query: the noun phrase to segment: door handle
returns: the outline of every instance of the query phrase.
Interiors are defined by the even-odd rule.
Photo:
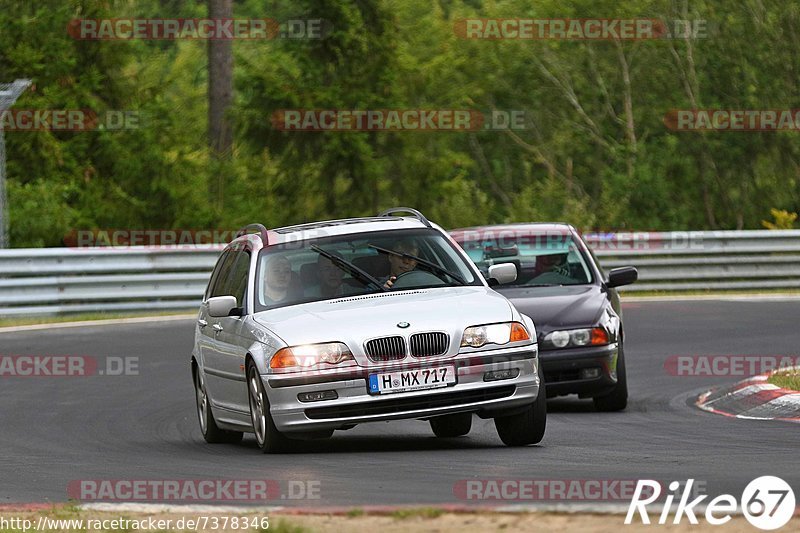
[[[220,332],[224,329],[223,328],[221,325],[217,324],[213,324],[211,328],[215,330],[215,332]]]
[[[203,328],[207,326],[207,321],[202,319],[199,319],[197,322],[199,326],[199,327]]]

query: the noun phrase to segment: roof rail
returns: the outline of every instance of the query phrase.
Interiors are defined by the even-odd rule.
[[[269,245],[267,230],[265,226],[259,223],[253,223],[246,226],[237,231],[234,238],[237,238],[250,233],[254,230],[257,230],[264,246]]]
[[[384,211],[378,214],[378,216],[390,216],[396,213],[400,213],[404,212],[413,214],[419,221],[423,223],[426,227],[431,228],[432,226],[426,217],[419,211],[415,209],[406,207],[396,207]]]

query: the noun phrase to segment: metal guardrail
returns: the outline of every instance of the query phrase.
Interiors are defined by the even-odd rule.
[[[747,231],[727,231],[590,234],[583,235],[605,270],[622,266],[633,265],[639,270],[639,280],[636,284],[620,289],[625,292],[702,290],[791,289],[800,288],[800,230],[751,230]]]
[[[213,247],[83,248],[18,249],[0,250],[0,316],[47,315],[79,313],[136,311],[192,310],[197,307],[222,246]],[[595,252],[605,270],[621,266],[633,265],[639,269],[639,283],[620,289],[628,293],[647,291],[763,289],[800,289],[800,230],[760,231],[742,231],[584,234],[585,238]]]
[[[61,314],[106,312],[186,310],[196,308],[210,276],[211,271],[223,246],[191,247],[70,248],[22,249],[0,250],[0,316],[56,315]]]

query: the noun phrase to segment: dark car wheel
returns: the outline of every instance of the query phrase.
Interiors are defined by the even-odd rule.
[[[470,431],[472,423],[472,413],[459,413],[455,414],[442,416],[430,419],[430,425],[436,437],[445,438],[457,437],[465,435]]]
[[[270,413],[270,408],[266,392],[256,366],[251,361],[247,369],[247,384],[251,418],[257,443],[263,453],[280,453],[289,449],[291,441],[277,430]]]
[[[223,430],[218,427],[213,416],[204,382],[202,378],[200,369],[198,367],[194,373],[194,380],[196,395],[197,410],[201,431],[206,442],[211,443],[235,443],[241,441],[244,433],[240,432]]]
[[[624,356],[625,355],[621,344],[617,362],[617,383],[614,388],[610,393],[600,396],[594,397],[593,400],[596,410],[603,412],[611,412],[624,410],[627,406],[628,394],[626,372]]]
[[[546,427],[546,393],[543,375],[540,371],[540,383],[538,395],[534,403],[521,413],[509,416],[495,418],[495,424],[498,434],[506,446],[522,446],[539,443],[543,438]]]

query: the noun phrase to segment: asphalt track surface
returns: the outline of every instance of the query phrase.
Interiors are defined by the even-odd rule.
[[[623,305],[627,337],[626,352],[631,400],[625,413],[595,413],[590,401],[573,398],[550,400],[547,432],[541,445],[509,449],[500,442],[491,420],[474,419],[472,432],[464,438],[435,439],[427,422],[414,421],[368,424],[298,448],[298,453],[272,456],[260,454],[251,435],[240,444],[207,445],[199,432],[188,362],[194,328],[191,320],[0,333],[0,355],[89,355],[97,358],[139,356],[139,375],[75,377],[0,377],[0,503],[66,501],[68,481],[84,479],[266,479],[316,482],[321,499],[272,502],[279,505],[318,506],[350,506],[392,504],[478,503],[458,499],[452,490],[455,482],[466,479],[504,479],[569,480],[614,479],[701,480],[711,496],[728,492],[738,496],[749,481],[763,475],[780,475],[797,491],[800,487],[800,425],[786,422],[738,420],[701,412],[690,403],[698,393],[714,385],[736,380],[729,377],[675,377],[664,371],[664,361],[669,355],[710,354],[800,354],[800,301],[682,301],[634,302]]]

